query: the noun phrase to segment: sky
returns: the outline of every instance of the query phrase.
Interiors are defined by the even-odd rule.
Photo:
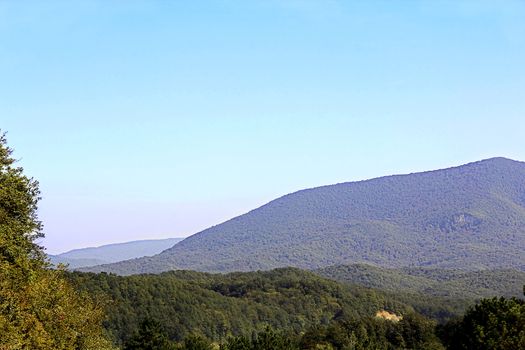
[[[26,174],[39,180],[42,196],[38,211],[47,237],[41,243],[53,254],[77,248],[131,240],[187,236],[255,208],[282,195],[305,188],[388,175],[449,167],[495,156],[525,161],[525,1],[271,1],[30,1],[0,0],[0,125]]]

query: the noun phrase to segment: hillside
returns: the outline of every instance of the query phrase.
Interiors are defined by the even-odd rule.
[[[360,285],[366,287],[400,293],[415,293],[438,297],[448,297],[460,299],[474,299],[488,298],[496,296],[515,297],[521,297],[525,280],[525,272],[514,270],[487,270],[475,271],[453,270],[430,268],[415,268],[389,269],[361,264],[341,265],[322,268],[315,271],[319,275],[344,283]]]
[[[50,261],[55,265],[59,263],[68,264],[70,268],[77,268],[117,262],[125,260],[158,254],[164,250],[170,248],[184,238],[167,238],[169,239],[147,240],[142,240],[119,243],[87,248],[77,249],[56,255],[49,255]]]
[[[457,167],[420,173],[382,177],[365,181],[344,183],[304,190],[284,196],[250,212],[191,236],[169,249],[155,256],[100,266],[87,270],[94,271],[107,271],[123,274],[150,272],[156,273],[173,269],[187,269],[216,272],[266,269],[289,266],[311,269],[341,264],[366,263],[389,268],[414,267],[430,267],[452,269],[484,269],[511,268],[525,271],[525,163],[502,158],[493,158]]]
[[[201,334],[212,340],[223,340],[232,335],[251,335],[253,331],[259,331],[268,326],[284,331],[299,333],[318,326],[327,325],[337,318],[356,319],[371,318],[381,309],[401,315],[414,314],[414,309],[409,305],[396,300],[395,296],[388,296],[384,293],[356,286],[346,286],[335,281],[323,278],[311,272],[290,268],[269,271],[223,274],[210,274],[191,271],[174,271],[156,275],[117,276],[109,274],[71,273],[67,275],[76,287],[91,294],[98,300],[107,300],[107,328],[118,342],[126,341],[136,330],[143,319],[149,317],[160,322],[170,339],[180,340],[190,334]],[[427,298],[427,305],[431,305],[432,299]],[[437,304],[436,308],[448,308]]]

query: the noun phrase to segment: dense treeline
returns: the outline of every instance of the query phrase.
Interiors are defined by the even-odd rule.
[[[513,298],[495,298],[489,299],[484,299],[478,304],[470,308],[463,317],[449,322],[440,328],[440,335],[449,350],[467,350],[471,349],[484,350],[506,350],[525,349],[525,302],[523,299]]]
[[[189,336],[180,342],[173,342],[169,340],[160,323],[150,320],[144,320],[140,329],[124,346],[125,350],[153,349],[164,350],[210,350],[214,349],[227,350],[306,350],[323,349],[327,350],[368,349],[384,350],[407,349],[436,350],[440,349],[461,350],[513,350],[525,348],[525,301],[515,298],[494,298],[483,300],[478,304],[470,308],[464,316],[438,327],[436,332],[435,323],[416,314],[407,314],[400,320],[395,321],[369,317],[357,319],[342,317],[335,318],[327,325],[318,325],[299,334],[288,332],[275,332],[269,328],[249,336],[230,337],[219,345],[199,336]]]
[[[140,344],[157,342],[157,349],[219,349],[228,350],[247,349],[441,349],[445,346],[451,349],[476,349],[461,337],[483,329],[498,341],[505,337],[506,344],[521,344],[525,335],[523,318],[525,314],[521,298],[484,300],[477,306],[468,310],[464,318],[458,317],[460,310],[465,310],[467,301],[455,301],[421,294],[386,293],[353,285],[346,285],[320,277],[313,273],[293,268],[284,268],[270,271],[222,274],[212,274],[189,271],[174,271],[157,275],[145,275],[123,276],[74,272],[69,274],[70,279],[79,289],[99,298],[107,298],[107,316],[106,327],[124,349],[142,349]],[[480,326],[486,320],[487,309],[490,314],[493,324]],[[378,317],[376,313],[382,310],[392,317]],[[486,334],[483,342],[490,342]],[[513,349],[509,346],[499,349]]]
[[[290,268],[268,271],[219,275],[187,271],[176,271],[155,275],[135,275],[126,277],[113,275],[73,272],[68,276],[79,289],[99,298],[109,298],[107,312],[108,316],[107,327],[119,342],[126,341],[138,328],[144,316],[158,321],[163,325],[170,339],[179,340],[190,334],[198,334],[215,341],[221,341],[230,336],[242,335],[261,330],[268,326],[283,330],[299,333],[312,326],[329,324],[336,316],[359,318],[373,316],[379,309],[401,314],[414,311],[412,307],[382,293],[360,287],[349,287],[306,271]]]
[[[403,320],[396,322],[369,317],[358,319],[343,319],[333,320],[330,324],[313,327],[300,334],[289,332],[275,331],[268,327],[261,331],[255,332],[248,336],[230,337],[221,343],[213,342],[200,336],[191,335],[179,342],[174,342],[169,340],[160,323],[150,320],[145,320],[136,334],[123,345],[124,350],[154,349],[165,350],[171,349],[190,350],[210,350],[214,349],[227,350],[269,350],[360,349],[420,349],[431,350],[444,349],[440,341],[435,334],[435,325],[432,321],[410,313]]]

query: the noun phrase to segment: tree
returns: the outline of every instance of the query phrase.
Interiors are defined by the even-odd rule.
[[[51,270],[41,246],[36,243],[36,239],[43,237],[42,225],[37,216],[37,207],[40,192],[37,181],[24,175],[21,167],[14,166],[16,162],[12,155],[12,151],[6,144],[5,134],[0,133],[0,349],[64,350],[69,349],[108,349],[112,347],[110,342],[106,339],[101,323],[104,316],[100,305],[93,303],[86,294],[79,294],[67,283],[61,270]]]
[[[142,321],[139,331],[124,345],[124,350],[167,350],[174,349],[160,323],[150,318],[147,318]]]
[[[490,299],[483,299],[476,305],[468,310],[461,319],[449,322],[441,331],[441,336],[448,349],[457,349],[502,350],[525,349],[525,300],[514,298],[494,298]]]
[[[213,350],[214,348],[210,342],[206,339],[200,336],[196,335],[191,335],[187,337],[186,337],[181,345],[177,348],[175,349],[186,350]]]
[[[296,350],[298,348],[293,339],[291,339],[291,334],[277,333],[268,327],[264,330],[254,335],[251,340],[243,336],[228,339],[226,343],[221,346],[220,350]]]

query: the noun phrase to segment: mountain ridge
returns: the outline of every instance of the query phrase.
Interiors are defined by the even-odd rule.
[[[166,239],[149,239],[132,241],[102,245],[94,247],[78,248],[54,255],[48,255],[52,264],[57,265],[60,263],[66,264],[71,268],[78,268],[98,265],[117,262],[125,260],[158,254],[164,250],[170,248],[184,238],[168,238]]]
[[[502,157],[494,157],[449,168],[398,175],[391,175],[365,180],[346,182],[301,190],[280,197],[244,214],[199,232],[155,256],[94,268],[89,271],[105,271],[125,274],[164,271],[172,269],[191,269],[212,272],[261,270],[287,266],[311,269],[338,264],[365,263],[386,267],[429,266],[444,268],[465,268],[473,270],[487,268],[507,268],[525,269],[524,245],[525,219],[525,163]]]

